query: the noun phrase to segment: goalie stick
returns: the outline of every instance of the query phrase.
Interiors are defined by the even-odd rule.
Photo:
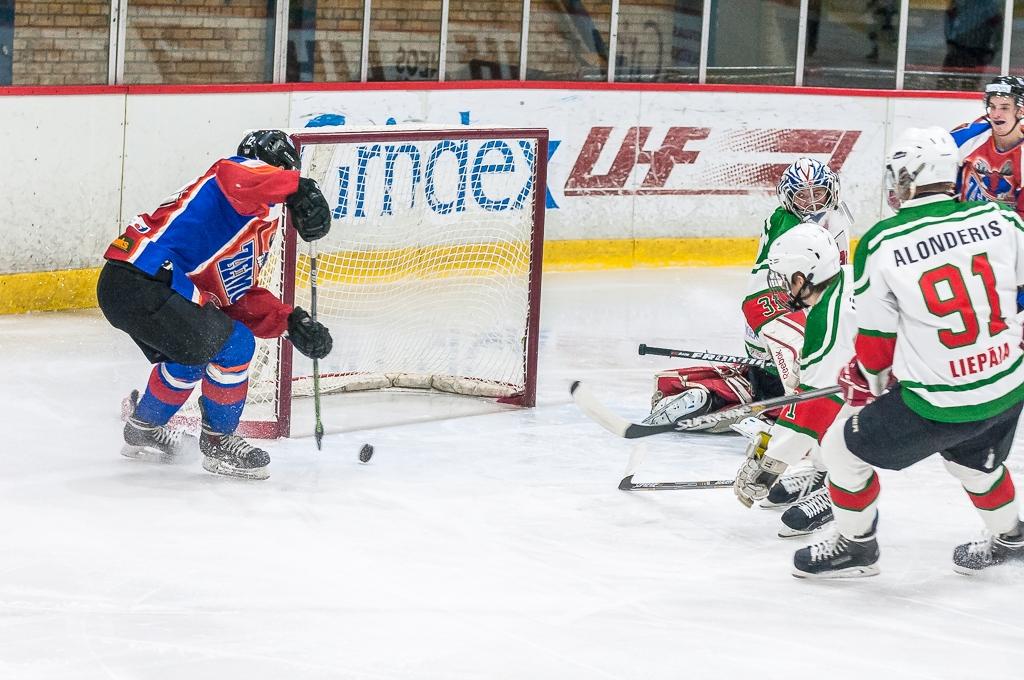
[[[703,352],[653,347],[641,343],[638,348],[638,355],[656,355],[699,360],[704,361],[725,363],[757,366],[762,368],[768,365],[769,361],[749,357]]]
[[[781,407],[838,393],[841,389],[838,385],[740,405],[716,412],[684,419],[674,423],[655,425],[631,422],[615,413],[597,399],[578,379],[570,387],[570,392],[575,403],[586,415],[610,432],[624,438],[631,439],[645,437],[672,431],[684,431],[705,425],[714,424],[722,420],[754,415]]]

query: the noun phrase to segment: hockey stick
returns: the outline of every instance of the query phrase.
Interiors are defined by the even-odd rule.
[[[785,406],[838,393],[841,389],[838,385],[740,405],[716,412],[681,420],[675,423],[652,425],[632,422],[616,414],[599,401],[578,379],[569,387],[572,398],[580,409],[593,420],[610,432],[624,438],[631,439],[645,437],[672,431],[684,431],[730,419],[753,415]]]
[[[733,487],[733,480],[721,480],[674,482],[632,482],[633,478],[637,469],[641,464],[646,455],[646,449],[644,443],[638,443],[632,450],[622,479],[618,485],[619,490],[684,490],[722,488]]]
[[[705,361],[749,365],[763,367],[768,365],[769,361],[749,357],[701,352],[653,347],[640,343],[638,350],[639,355],[657,355],[700,360]]]
[[[324,434],[324,428],[321,418],[321,404],[320,375],[318,359],[313,358],[313,389],[315,420],[315,427],[314,432],[316,445],[318,450],[322,450],[322,441]],[[318,286],[317,282],[318,268],[318,257],[316,239],[310,243],[310,263],[311,307],[310,316],[313,323],[317,322],[317,296]]]
[[[618,487],[621,490],[685,490],[731,488],[734,486],[734,480],[717,480],[695,481],[665,482],[632,482],[633,476],[629,475],[621,480]]]

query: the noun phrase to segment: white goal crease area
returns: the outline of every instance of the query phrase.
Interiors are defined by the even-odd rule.
[[[332,212],[331,232],[317,243],[317,319],[329,328],[335,343],[331,355],[319,361],[322,395],[394,388],[441,391],[532,407],[535,399],[548,130],[465,126],[387,126],[370,128],[334,127],[286,130],[300,151],[303,175],[317,180]],[[250,391],[239,432],[246,436],[271,438],[290,435],[293,401],[312,395],[312,364],[286,341],[259,341],[250,370]],[[260,284],[278,294],[284,302],[310,310],[310,246],[298,239],[289,221],[260,269]]]

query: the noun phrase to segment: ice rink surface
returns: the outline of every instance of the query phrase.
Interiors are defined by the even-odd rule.
[[[952,546],[975,537],[982,526],[961,488],[934,457],[900,473],[881,473],[881,576],[853,581],[805,582],[789,576],[792,552],[807,541],[776,539],[779,512],[741,507],[730,490],[620,492],[616,487],[634,442],[615,438],[584,417],[568,399],[570,380],[583,379],[618,412],[640,419],[646,412],[654,370],[680,365],[674,359],[636,356],[637,343],[737,353],[743,349],[739,308],[746,273],[734,268],[545,275],[538,408],[329,435],[320,454],[310,438],[271,442],[271,480],[248,482],[211,476],[196,461],[163,467],[121,458],[119,402],[129,389],[143,386],[149,368],[130,340],[107,326],[97,310],[0,317],[0,373],[3,377],[0,494],[0,679],[296,679],[318,678],[455,680],[795,678],[1014,679],[1024,678],[1024,569],[1006,568],[968,579],[950,569]],[[732,478],[744,444],[738,437],[672,434],[644,439],[648,454],[637,481]],[[364,440],[377,448],[370,466],[356,462]],[[1024,481],[1019,450],[1009,463]]]

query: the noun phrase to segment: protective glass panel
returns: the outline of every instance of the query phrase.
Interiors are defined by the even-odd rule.
[[[74,4],[72,13],[67,3],[45,2],[15,2],[7,0],[0,3],[0,85],[81,85],[106,84],[108,80],[110,0],[80,0]]]
[[[527,67],[527,80],[575,80],[598,81],[607,79],[608,45],[611,5],[610,0],[565,0],[561,2],[531,3]]]
[[[522,4],[517,2],[482,3],[471,0],[451,0],[449,10],[448,40],[446,59],[446,80],[469,80],[518,79],[522,18]]]
[[[808,19],[805,54],[804,84],[810,86],[850,87],[888,89],[895,88],[899,17],[899,0],[868,0],[864,3],[851,3],[846,0],[810,0],[808,7]]]
[[[274,22],[272,5],[265,0],[240,0],[212,3],[207,0],[180,0],[171,6],[164,0],[130,0],[127,11],[124,81],[129,84],[148,83],[161,84],[236,83],[271,82],[272,76]]]
[[[369,81],[434,80],[438,79],[438,63],[441,17],[441,0],[423,0],[414,4],[403,0],[376,0],[372,5],[370,14],[369,57]]]
[[[713,83],[738,83],[780,85],[794,85],[799,13],[799,0],[709,0],[712,1],[707,81]]]
[[[616,52],[615,81],[634,82],[697,82],[700,52],[703,0],[625,0],[620,2]]]
[[[906,66],[904,85],[906,89],[981,90],[986,82],[999,73],[1002,41],[1004,0],[951,0],[947,3],[938,3],[933,0],[910,0],[909,7]]]
[[[360,66],[364,4],[362,0],[291,0],[289,7],[289,24],[287,54],[287,80],[291,82],[334,82],[357,81],[360,77]]]
[[[1010,50],[1010,63],[1009,72],[1013,75],[1024,76],[1024,2],[1018,0],[1014,3],[1012,28]]]

